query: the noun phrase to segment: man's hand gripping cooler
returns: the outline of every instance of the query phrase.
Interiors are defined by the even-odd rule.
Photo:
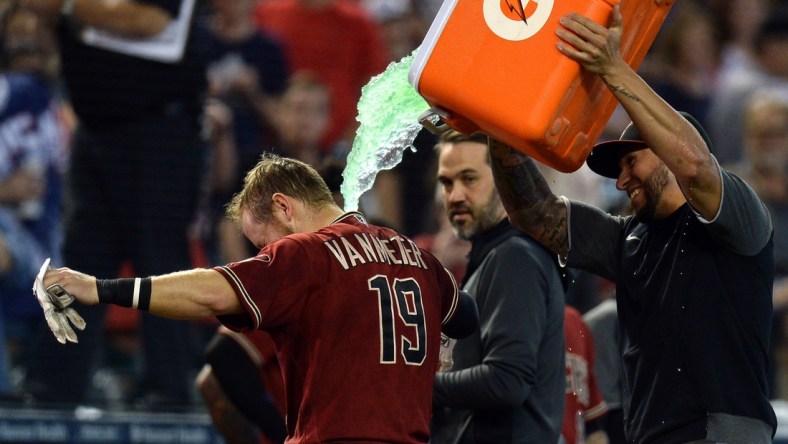
[[[86,324],[83,318],[70,306],[73,302],[75,298],[67,292],[59,285],[52,285],[45,289],[43,282],[46,272],[50,269],[49,264],[51,259],[47,258],[43,264],[34,282],[33,291],[37,299],[43,310],[46,321],[49,327],[58,341],[63,344],[67,342],[78,343],[77,335],[71,325],[80,330],[84,330]]]

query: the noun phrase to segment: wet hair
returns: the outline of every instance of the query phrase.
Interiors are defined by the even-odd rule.
[[[334,199],[326,183],[317,171],[309,165],[301,161],[267,152],[261,156],[260,161],[245,176],[243,190],[234,196],[226,208],[226,216],[236,222],[240,222],[244,210],[248,210],[258,221],[265,222],[270,221],[272,214],[272,196],[276,193],[281,193],[301,201],[307,205],[318,208],[329,205],[334,205]]]

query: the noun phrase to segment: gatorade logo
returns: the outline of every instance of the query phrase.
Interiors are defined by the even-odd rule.
[[[490,29],[501,38],[512,41],[520,41],[534,36],[546,23],[553,8],[554,0],[484,0],[483,7],[483,13],[485,21]]]

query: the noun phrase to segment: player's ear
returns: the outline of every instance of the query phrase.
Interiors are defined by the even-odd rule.
[[[281,193],[274,193],[272,196],[272,209],[274,212],[279,211],[289,219],[293,217],[293,212],[292,199],[289,197]]]

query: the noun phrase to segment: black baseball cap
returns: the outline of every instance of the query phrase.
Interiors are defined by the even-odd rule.
[[[641,136],[639,132],[631,121],[618,140],[602,142],[595,145],[586,161],[586,163],[591,170],[600,175],[608,178],[617,179],[620,173],[620,169],[619,162],[622,156],[630,152],[647,148],[648,146]],[[680,113],[700,134],[709,149],[711,149],[711,142],[709,137],[704,129],[696,119],[688,113],[681,111]]]

